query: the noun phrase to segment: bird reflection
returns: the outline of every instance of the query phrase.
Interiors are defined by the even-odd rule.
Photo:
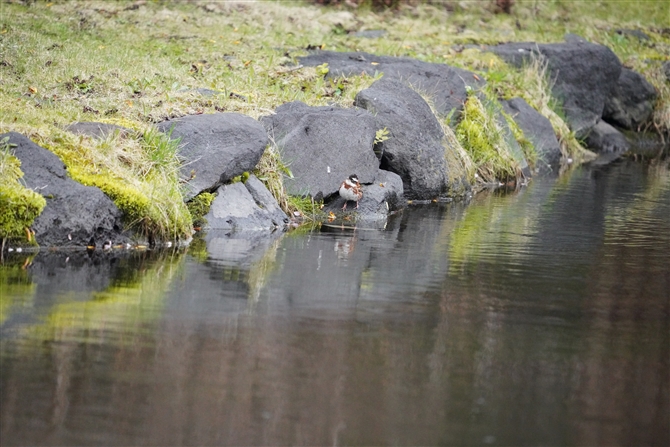
[[[356,239],[355,235],[350,237],[336,238],[334,248],[334,250],[337,254],[338,259],[347,259],[351,253],[353,253],[355,246]]]

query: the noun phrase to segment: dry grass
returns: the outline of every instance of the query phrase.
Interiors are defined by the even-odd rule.
[[[515,76],[515,81],[517,88],[524,100],[550,121],[559,141],[560,147],[564,158],[570,158],[579,162],[591,160],[595,157],[594,153],[584,148],[559,114],[560,110],[560,104],[556,104],[554,98],[550,95],[553,87],[553,81],[548,77],[546,61],[539,56],[533,56],[530,62],[521,69]]]

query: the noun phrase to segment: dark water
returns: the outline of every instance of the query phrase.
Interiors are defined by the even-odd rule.
[[[479,194],[471,203],[412,207],[379,230],[326,229],[250,240],[213,233],[184,252],[141,253],[131,256],[97,253],[92,258],[80,253],[43,253],[36,257],[13,258],[0,270],[1,318],[0,439],[3,445],[631,445],[669,445],[670,439],[670,174],[668,168],[623,161],[601,169],[582,168],[556,181],[536,181],[515,194]]]

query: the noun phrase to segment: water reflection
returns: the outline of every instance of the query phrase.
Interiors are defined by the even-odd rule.
[[[99,251],[92,254],[81,251],[68,251],[22,255],[16,254],[8,259],[3,269],[9,283],[15,285],[3,294],[3,307],[9,307],[8,312],[3,314],[1,331],[3,336],[9,338],[67,341],[81,339],[92,342],[99,334],[107,333],[109,328],[118,328],[117,336],[122,338],[129,333],[127,325],[131,323],[143,324],[154,321],[162,312],[162,301],[168,286],[173,279],[181,253],[116,253]],[[20,278],[20,287],[16,282]]]
[[[613,166],[579,170],[557,182],[537,182],[515,194],[476,196],[471,204],[455,203],[412,208],[388,221],[385,229],[333,228],[254,239],[233,234],[210,233],[187,252],[64,262],[58,253],[36,256],[30,268],[1,269],[3,298],[0,427],[3,444],[208,445],[350,444],[497,445],[548,444],[667,445],[669,441],[670,309],[670,176],[666,165],[649,173],[648,166],[624,161]]]

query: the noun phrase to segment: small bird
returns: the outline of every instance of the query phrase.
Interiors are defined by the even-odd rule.
[[[346,200],[342,209],[346,209],[347,203],[349,201],[356,201],[356,208],[358,208],[358,204],[359,200],[363,197],[361,186],[356,174],[351,174],[341,185],[339,191],[340,196]]]

